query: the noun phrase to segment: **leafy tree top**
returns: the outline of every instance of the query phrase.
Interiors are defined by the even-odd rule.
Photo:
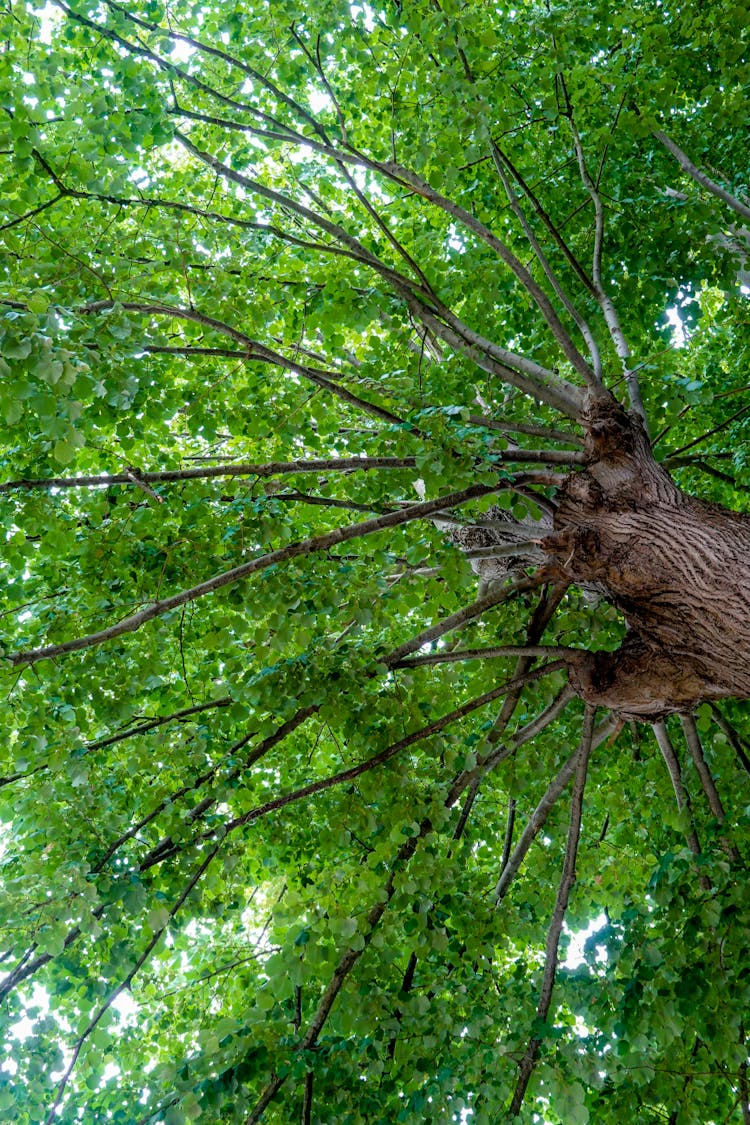
[[[3,715],[0,915],[6,1054],[0,1069],[0,1110],[19,1122],[439,1122],[747,1122],[748,929],[744,878],[749,760],[743,642],[747,489],[747,13],[732,3],[485,3],[480,0],[211,4],[58,0],[41,11],[15,3],[0,16],[0,476]],[[700,624],[687,655],[703,677],[688,706],[606,707],[591,687],[589,655],[617,669],[646,611],[616,585],[598,544],[555,539],[576,488],[593,479],[621,527],[651,506],[669,471],[682,490],[662,506],[666,557],[683,557]],[[625,499],[614,468],[632,442],[648,454]],[[645,636],[652,683],[687,646],[662,646]],[[605,454],[595,411],[616,412],[627,439]],[[718,619],[740,668],[722,667],[707,638]],[[569,932],[589,932],[580,962],[564,961]],[[715,554],[690,562],[704,526]],[[698,523],[677,526],[682,504]]]

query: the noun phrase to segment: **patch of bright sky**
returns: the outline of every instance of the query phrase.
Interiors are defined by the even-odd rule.
[[[448,246],[452,249],[462,253],[466,251],[466,243],[464,237],[460,234],[456,224],[451,224],[448,229]]]
[[[672,326],[672,340],[674,347],[679,348],[684,347],[687,340],[687,336],[683,324],[676,307],[672,307],[667,310],[667,320]]]
[[[179,40],[175,40],[170,53],[171,61],[181,63],[188,62],[194,54],[196,49],[189,44]]]
[[[35,1026],[38,1019],[47,1016],[50,1009],[49,994],[43,986],[35,982],[30,995],[24,1002],[24,1006],[27,1010],[36,1009],[33,1013],[34,1019],[27,1015],[22,1016],[9,1028],[8,1040],[16,1040],[22,1042],[35,1034]],[[18,1062],[11,1056],[5,1058],[0,1065],[0,1072],[15,1074],[18,1069]]]
[[[311,87],[308,91],[308,101],[311,111],[315,114],[320,114],[323,110],[331,108],[332,104],[331,98],[328,94]]]
[[[124,990],[114,999],[111,1006],[121,1015],[123,1026],[132,1026],[136,1023],[136,1019],[139,1009],[139,1005],[128,990]]]
[[[375,26],[375,17],[373,9],[366,3],[361,4],[350,4],[350,11],[355,20],[361,18],[367,31],[372,32]]]
[[[590,921],[586,928],[576,931],[572,931],[565,925],[565,931],[569,936],[568,952],[562,964],[565,968],[572,969],[577,968],[585,962],[584,951],[585,944],[590,936],[603,928],[608,923],[605,915],[601,914]],[[602,960],[606,959],[606,951],[604,946],[596,946],[597,958]]]
[[[34,13],[40,22],[39,38],[42,43],[49,45],[52,40],[52,33],[56,25],[60,24],[64,17],[63,12],[49,1],[41,9],[37,9]]]

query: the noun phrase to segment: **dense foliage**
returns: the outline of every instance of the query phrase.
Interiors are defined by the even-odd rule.
[[[745,703],[723,703],[653,728],[583,711],[552,651],[447,660],[466,650],[539,645],[615,649],[625,628],[615,609],[590,591],[553,587],[517,558],[506,580],[481,583],[450,527],[503,513],[534,531],[554,504],[556,477],[582,458],[574,404],[590,362],[623,400],[637,373],[655,452],[686,490],[741,512],[749,506],[747,208],[748,49],[745,6],[719,2],[404,0],[400,3],[58,0],[40,12],[13,0],[0,15],[0,457],[2,702],[0,950],[6,1053],[0,1067],[0,1116],[20,1122],[149,1122],[494,1123],[520,1108],[521,1120],[552,1122],[750,1122],[745,1025],[750,998],[750,923],[743,860],[750,846],[750,724]]]

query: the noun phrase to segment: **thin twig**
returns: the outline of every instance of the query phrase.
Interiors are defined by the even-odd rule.
[[[664,464],[668,466],[673,463],[675,458],[679,457],[687,451],[711,437],[725,428],[738,418],[750,410],[750,404],[746,404],[724,420],[698,437],[679,448],[667,454],[664,459]]]

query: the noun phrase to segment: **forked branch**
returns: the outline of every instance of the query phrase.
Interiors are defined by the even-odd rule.
[[[298,1050],[311,1050],[315,1045],[343,985],[357,962],[369,945],[373,935],[393,896],[398,871],[414,854],[420,841],[432,830],[432,825],[428,818],[420,823],[418,834],[406,841],[400,848],[391,865],[391,873],[377,903],[371,908],[362,927],[363,945],[359,950],[349,949],[344,952],[324,992],[317,1009],[300,1042]],[[286,1081],[289,1073],[288,1069],[284,1074],[273,1074],[263,1089],[255,1106],[245,1120],[245,1125],[255,1125],[261,1120],[266,1108],[274,1100]],[[445,800],[446,807],[451,807],[465,791],[475,784],[478,776],[476,770],[465,770],[456,778]],[[513,741],[516,746],[527,740],[523,732],[518,732]]]

